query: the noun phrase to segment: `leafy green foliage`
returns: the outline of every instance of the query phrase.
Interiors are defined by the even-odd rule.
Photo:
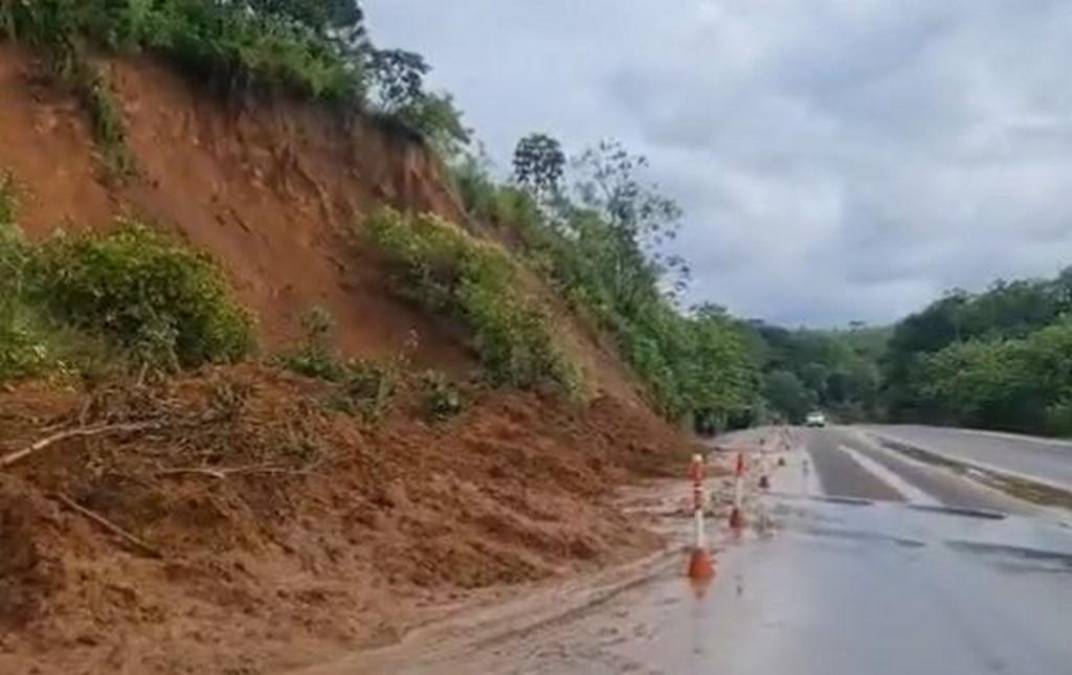
[[[78,69],[74,81],[75,88],[89,114],[92,133],[96,142],[103,151],[105,164],[115,175],[122,177],[132,174],[135,170],[134,160],[126,145],[126,130],[124,121],[113,96],[103,76],[95,69],[87,64],[82,64]]]
[[[170,242],[135,222],[125,222],[113,233],[102,235],[57,236],[38,247],[30,263],[31,295],[54,316],[65,323],[88,332],[101,334],[130,351],[138,361],[165,368],[190,367],[209,362],[235,361],[249,353],[253,347],[252,320],[230,297],[223,275],[211,261]]]
[[[419,133],[446,156],[453,156],[459,147],[470,143],[470,132],[461,124],[461,115],[449,94],[426,92],[423,79],[431,69],[420,54],[401,50],[384,50],[370,49],[368,59],[368,70],[376,97],[375,108],[382,115]]]
[[[546,275],[577,316],[607,330],[616,340],[620,354],[646,386],[654,405],[671,419],[689,416],[706,429],[745,424],[761,407],[758,375],[751,351],[750,332],[738,322],[709,306],[685,314],[675,305],[675,294],[682,290],[689,271],[681,259],[663,255],[660,248],[675,235],[681,209],[641,177],[647,161],[629,154],[619,144],[607,142],[575,159],[567,185],[561,148],[556,140],[537,133],[523,139],[515,153],[515,185],[501,185],[490,178],[486,162],[470,156],[454,167],[455,180],[471,218],[503,228],[508,240],[523,251],[531,268]]]
[[[505,252],[490,244],[477,241],[452,224],[431,215],[410,216],[385,208],[367,220],[365,228],[372,242],[386,254],[392,265],[397,287],[404,296],[432,310],[459,319],[472,333],[474,345],[489,378],[494,384],[530,387],[547,380],[571,390],[577,383],[577,373],[557,349],[548,327],[549,320],[541,307],[522,293],[517,269]]]
[[[1018,385],[1012,373],[998,367],[1011,356],[1015,344],[1038,345],[1032,341],[1036,333],[1060,322],[1062,316],[1072,311],[1072,270],[1066,270],[1053,280],[998,281],[981,294],[954,291],[897,324],[881,364],[885,389],[883,393],[891,417],[896,420],[949,421],[964,424],[1043,430],[1054,426],[1043,422],[1043,409],[1037,400],[1026,400],[1026,405],[1035,407],[1016,412],[1012,401],[996,402],[997,392],[981,393],[988,388],[977,378],[990,377],[1000,381],[1006,374],[1011,396],[1025,394],[1012,392]],[[957,359],[964,359],[972,364],[989,363],[991,367],[981,370],[970,368],[954,380],[964,385],[960,388],[940,387],[933,381],[936,372],[946,372]],[[964,395],[962,403],[954,404],[953,398]]]
[[[791,370],[773,370],[765,375],[763,392],[766,399],[773,408],[783,414],[787,420],[796,423],[800,423],[809,411],[816,406],[818,398],[813,390],[809,390],[804,384]]]
[[[0,174],[0,381],[32,374],[42,368],[48,360],[32,309],[27,304],[24,291],[25,270],[29,260],[30,250],[14,223],[18,200],[18,189],[12,176],[5,172]]]
[[[513,158],[514,179],[521,186],[537,195],[546,196],[558,194],[565,170],[566,158],[559,141],[545,134],[533,133],[521,139],[516,147]]]
[[[1020,338],[960,341],[923,358],[915,374],[913,390],[938,420],[970,426],[1032,432],[1068,433],[1068,402],[1072,394],[1072,324],[1063,321]]]
[[[37,246],[26,243],[14,222],[18,189],[9,174],[0,174],[0,380],[30,376],[48,371],[98,377],[120,367],[125,358],[160,367],[193,366],[206,362],[236,360],[252,348],[252,326],[248,315],[230,300],[222,275],[211,262],[173,244],[133,223],[123,224],[118,231],[105,235],[58,236]]]
[[[3,0],[3,10],[11,35],[38,48],[48,48],[61,62],[59,70],[65,72],[82,58],[83,45],[89,43],[115,50],[149,49],[170,57],[199,76],[208,76],[233,87],[254,84],[283,87],[302,94],[331,99],[358,99],[365,89],[359,62],[347,59],[339,48],[322,36],[328,25],[328,14],[314,9],[315,3],[277,2],[216,2],[209,0],[86,0]]]
[[[859,421],[877,416],[879,380],[877,362],[885,347],[888,331],[881,328],[868,328],[858,324],[848,330],[825,331],[804,329],[790,330],[752,320],[748,325],[752,352],[764,373],[766,397],[774,413],[785,420],[800,423],[810,408],[822,408],[841,421]]]
[[[470,139],[450,95],[424,91],[424,77],[429,68],[421,56],[410,52],[375,49],[365,34],[362,10],[354,0],[0,0],[0,36],[23,42],[49,55],[52,71],[73,86],[89,111],[97,138],[109,154],[108,161],[126,169],[118,150],[125,134],[103,79],[86,57],[91,48],[122,52],[150,51],[169,59],[193,76],[226,92],[273,90],[336,103],[356,109],[365,108],[370,89],[377,97],[372,111],[421,135],[447,154]]]

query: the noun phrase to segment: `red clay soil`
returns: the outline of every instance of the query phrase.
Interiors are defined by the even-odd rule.
[[[584,367],[599,398],[582,406],[535,394],[471,389],[465,414],[442,424],[425,422],[412,384],[376,425],[333,410],[331,387],[254,365],[212,370],[150,387],[103,388],[89,394],[31,382],[0,394],[0,456],[66,430],[105,430],[56,442],[0,471],[0,673],[262,673],[303,665],[349,649],[393,641],[407,628],[489,589],[614,563],[655,548],[659,542],[610,503],[616,485],[683,465],[690,444],[641,405],[631,378],[595,335],[548,298],[566,349]],[[144,59],[102,63],[120,101],[138,174],[119,184],[104,172],[76,101],[40,77],[40,65],[17,48],[0,43],[0,170],[11,170],[23,191],[18,221],[31,238],[41,239],[57,229],[108,229],[117,215],[134,214],[210,253],[223,265],[242,302],[258,313],[263,346],[271,352],[296,339],[300,313],[319,304],[334,314],[340,348],[346,355],[394,356],[416,335],[415,363],[463,376],[475,361],[456,330],[391,297],[376,256],[352,236],[362,217],[383,202],[460,219],[459,207],[434,160],[418,145],[359,119],[347,125],[315,106],[289,101],[221,101],[157,63]]]
[[[87,128],[86,115],[74,98],[42,76],[43,66],[21,49],[0,42],[0,171],[11,170],[23,193],[17,221],[29,237],[40,240],[57,230],[108,229],[121,215],[134,215],[172,233],[214,257],[226,270],[241,302],[258,315],[262,347],[272,353],[300,338],[300,316],[315,305],[328,309],[337,323],[336,340],[344,354],[383,358],[415,342],[411,355],[417,364],[464,376],[476,361],[457,329],[392,296],[378,256],[360,242],[361,218],[383,204],[434,213],[464,224],[462,210],[437,161],[420,145],[358,117],[344,124],[337,115],[313,104],[281,99],[225,100],[150,58],[100,61],[121,107],[137,174],[118,183],[104,169]],[[634,381],[607,346],[546,292],[565,349],[583,371],[591,391],[641,403]]]
[[[395,641],[407,627],[488,587],[542,579],[625,560],[660,545],[657,537],[628,519],[611,504],[613,489],[627,480],[682,466],[690,444],[649,414],[604,398],[582,407],[532,393],[468,391],[470,404],[460,417],[438,424],[422,420],[415,385],[404,389],[382,422],[370,424],[330,408],[330,387],[251,364],[206,372],[165,384],[101,390],[90,397],[29,384],[0,395],[1,455],[63,430],[137,424],[149,427],[55,442],[0,473],[0,673],[262,673],[328,659],[346,650]],[[93,518],[101,516],[123,532],[111,531]]]
[[[413,331],[418,335],[417,361],[457,373],[472,361],[450,331],[387,294],[374,256],[353,246],[352,230],[368,212],[385,202],[460,219],[459,208],[437,165],[420,144],[385,133],[370,121],[358,119],[345,126],[336,115],[316,106],[293,101],[224,101],[149,59],[102,63],[122,108],[138,176],[119,184],[105,174],[87,129],[86,116],[74,99],[40,76],[41,66],[19,49],[0,43],[0,170],[10,170],[25,192],[18,221],[29,236],[41,239],[60,227],[68,230],[109,228],[117,215],[132,214],[172,231],[223,263],[242,301],[259,315],[263,342],[271,350],[295,339],[301,314],[316,304],[330,310],[338,323],[340,347],[347,352],[381,357],[398,351]]]

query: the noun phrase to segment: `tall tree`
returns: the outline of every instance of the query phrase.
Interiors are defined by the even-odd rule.
[[[530,191],[539,199],[546,199],[559,193],[566,166],[566,157],[558,140],[542,133],[532,133],[521,139],[516,146],[513,157],[514,179],[521,187]]]

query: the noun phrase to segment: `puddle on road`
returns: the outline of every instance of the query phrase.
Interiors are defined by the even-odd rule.
[[[931,547],[972,555],[989,563],[996,563],[1030,572],[1033,565],[1039,571],[1072,572],[1072,532],[1048,520],[981,510],[929,505],[879,502],[865,505],[855,500],[848,501],[770,494],[760,504],[759,521],[767,524],[764,534],[770,536],[781,531],[809,537],[874,544],[886,544],[915,549]],[[763,535],[744,536],[740,541],[763,540]]]

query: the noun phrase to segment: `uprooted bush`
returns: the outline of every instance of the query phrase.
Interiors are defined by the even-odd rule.
[[[433,215],[405,215],[391,209],[383,209],[367,220],[365,226],[369,239],[388,256],[397,290],[405,297],[435,311],[460,320],[472,334],[473,344],[482,361],[488,379],[494,384],[530,387],[549,381],[571,391],[579,384],[577,372],[556,347],[548,326],[550,320],[540,305],[523,293],[517,269],[506,253],[493,245],[477,241],[456,226]]]
[[[224,275],[210,259],[176,244],[132,221],[123,221],[115,231],[108,234],[57,235],[32,250],[27,262],[26,296],[57,321],[93,335],[99,335],[127,351],[136,362],[169,369],[235,361],[249,354],[254,345],[252,318],[230,295]]]

